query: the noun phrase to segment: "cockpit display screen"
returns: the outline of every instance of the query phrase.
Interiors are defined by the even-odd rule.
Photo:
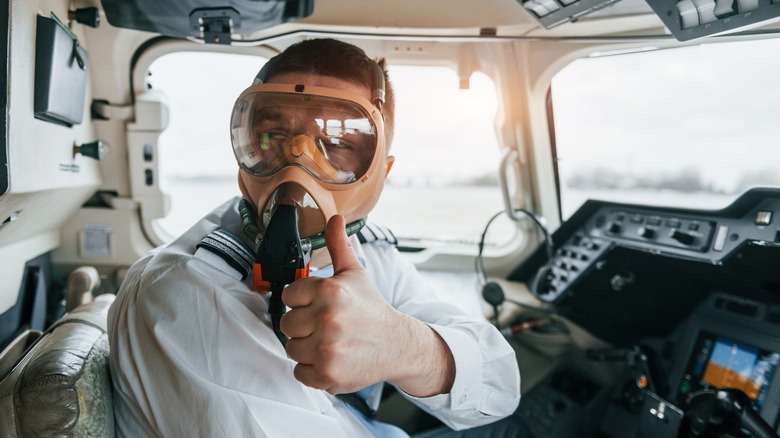
[[[691,394],[703,389],[717,389],[734,388],[739,389],[754,401],[755,408],[760,408],[764,403],[773,376],[780,360],[780,353],[761,349],[748,344],[734,341],[730,339],[701,331],[691,355],[686,372],[678,390],[678,402],[682,402]]]

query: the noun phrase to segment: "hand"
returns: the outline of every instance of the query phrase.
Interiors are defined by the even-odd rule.
[[[298,363],[294,370],[295,378],[307,386],[325,390],[333,394],[351,392],[381,381],[389,381],[412,395],[427,396],[449,391],[454,379],[454,362],[450,351],[442,339],[426,324],[397,311],[384,300],[366,271],[357,259],[345,231],[344,217],[334,216],[327,224],[325,234],[327,247],[333,264],[334,274],[331,278],[312,277],[296,281],[286,288],[283,294],[283,302],[292,309],[281,318],[281,330],[290,338],[286,347],[288,355]]]

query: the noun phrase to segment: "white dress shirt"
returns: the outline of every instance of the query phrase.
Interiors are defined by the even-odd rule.
[[[241,274],[218,256],[196,245],[209,233],[220,227],[240,236],[241,224],[237,209],[237,198],[220,206],[168,246],[146,256],[131,268],[109,313],[110,365],[114,388],[115,417],[119,436],[212,437],[263,436],[277,437],[344,436],[370,436],[376,432],[347,405],[327,392],[307,387],[293,377],[294,361],[289,358],[268,323],[267,297],[252,290],[251,280],[241,281]],[[460,309],[442,301],[426,289],[415,268],[386,241],[361,245],[353,241],[353,245],[384,298],[400,311],[427,323],[445,340],[453,355],[457,373],[450,393],[424,398],[405,396],[455,430],[493,422],[514,412],[519,402],[520,377],[514,352],[497,330],[487,322],[465,315]],[[376,391],[368,402],[376,409],[380,395]]]

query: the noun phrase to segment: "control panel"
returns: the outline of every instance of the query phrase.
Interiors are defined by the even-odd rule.
[[[756,188],[743,193],[735,202],[721,210],[710,211],[641,206],[600,201],[588,201],[552,235],[555,246],[554,257],[549,270],[540,270],[547,262],[545,249],[541,246],[509,275],[509,279],[538,285],[536,293],[544,301],[557,302],[583,278],[599,268],[600,261],[617,247],[663,256],[700,262],[717,266],[722,264],[746,245],[776,246],[780,249],[780,189]],[[619,290],[622,282],[631,281],[630,277],[615,276],[610,280],[614,289]],[[546,275],[538,280],[537,275]]]
[[[573,236],[555,252],[555,258],[547,278],[540,282],[540,289],[538,293],[545,297],[551,297],[550,302],[571,285],[576,283],[579,278],[587,274],[595,267],[594,260],[599,260],[604,253],[609,250],[613,243],[604,239],[595,238],[579,233]]]
[[[711,221],[703,221],[698,218],[691,218],[669,215],[662,215],[638,211],[616,209],[597,216],[594,226],[607,235],[645,243],[649,243],[670,248],[680,248],[703,252],[709,248],[715,223]]]

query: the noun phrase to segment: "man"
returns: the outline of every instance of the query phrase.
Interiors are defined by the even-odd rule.
[[[383,68],[354,46],[328,38],[297,43],[267,63],[251,86],[238,98],[231,121],[231,137],[239,168],[239,184],[244,200],[233,200],[218,208],[165,248],[147,256],[132,267],[109,314],[110,363],[115,391],[116,417],[120,436],[397,436],[401,430],[371,419],[380,399],[382,381],[396,386],[403,394],[456,430],[491,423],[514,412],[519,400],[519,375],[514,353],[498,332],[486,322],[473,320],[427,291],[411,263],[405,262],[390,243],[379,240],[361,245],[354,234],[377,201],[394,158],[387,154],[393,131],[394,97]],[[295,264],[296,281],[278,279],[277,259]],[[314,250],[307,267],[300,264],[323,239],[328,247]]]

